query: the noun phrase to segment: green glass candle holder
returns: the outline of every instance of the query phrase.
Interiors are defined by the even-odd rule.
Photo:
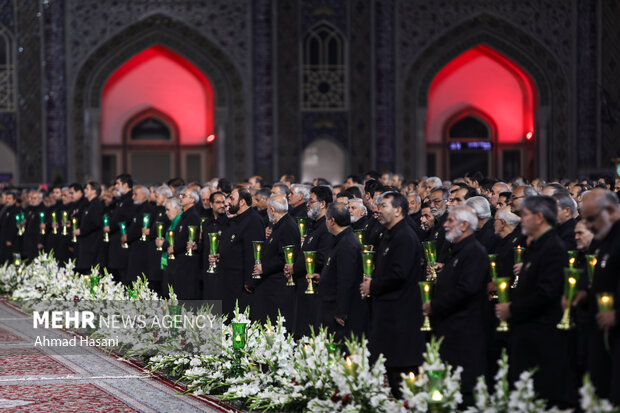
[[[289,265],[295,264],[294,263],[294,245],[288,245],[282,247],[284,255],[285,263]],[[290,286],[294,287],[295,286],[295,282],[294,281],[293,276],[289,276],[286,283],[286,286]]]
[[[78,225],[77,218],[73,217],[75,218],[72,218],[72,230],[74,231],[73,235],[72,240],[73,243],[77,243],[77,239],[75,233],[75,232],[78,228]]]
[[[374,263],[375,251],[362,251],[363,271],[364,277],[369,278],[371,278],[373,274],[374,268]]]
[[[301,239],[302,238],[307,234],[307,218],[303,217],[297,217],[296,219]]]
[[[175,243],[175,234],[174,230],[170,230],[167,232],[169,245],[174,249]],[[170,253],[168,256],[168,260],[175,260],[175,258],[174,253]]]
[[[419,284],[421,295],[423,305],[431,300],[431,295],[433,283],[429,281],[420,281]],[[430,331],[432,330],[429,317],[425,315],[423,324],[420,330],[423,331]]]
[[[445,375],[445,370],[428,370],[426,373],[430,380],[431,384],[429,392],[428,404],[432,405],[436,405],[442,403],[444,399],[444,395],[442,387],[442,381]]]
[[[109,225],[109,217],[107,214],[103,216],[103,225],[104,227],[108,227]],[[109,232],[105,231],[104,234],[103,242],[109,243],[110,239],[109,236]]]
[[[57,223],[58,225],[57,218],[57,214],[56,212],[52,212],[52,218],[53,230],[53,234],[57,234],[58,233],[57,228]]]
[[[307,287],[304,294],[315,294],[316,292],[310,275],[315,273],[315,269],[316,251],[304,251],[305,263],[306,271]]]
[[[430,267],[431,271],[428,277],[427,281],[435,281],[437,277],[436,270],[437,259],[436,244],[436,240],[431,240],[423,242],[423,247],[427,263]]]
[[[599,312],[605,312],[610,311],[614,309],[614,294],[610,292],[603,292],[596,295],[598,308]]]
[[[372,245],[362,245],[362,250],[363,252],[367,252],[372,251],[374,246]]]
[[[498,303],[505,303],[509,302],[509,298],[510,278],[506,277],[498,277],[496,283],[497,281],[497,287]],[[505,321],[501,321],[499,325],[496,330],[499,332],[505,332],[509,331],[508,323]]]
[[[587,266],[587,271],[590,285],[593,281],[596,266],[598,261],[596,255],[592,254],[588,254],[587,256],[586,254]]]
[[[143,216],[142,224],[142,228],[149,228],[151,215],[150,213],[144,213]],[[146,234],[143,233],[141,236],[140,240],[143,241],[147,241],[147,237]]]
[[[100,281],[100,277],[95,275],[91,275],[90,278],[90,293],[93,298],[96,294],[95,290]]]
[[[581,272],[582,270],[568,267],[570,268],[564,268],[565,279],[564,288],[564,294],[566,301],[566,306],[560,323],[558,323],[557,328],[561,330],[570,330],[572,327],[570,316],[570,311],[572,302],[575,298],[577,291],[577,284],[580,278]]]
[[[120,231],[122,236],[125,236],[127,227],[126,222],[122,221],[118,223],[120,224],[119,225]],[[122,242],[121,247],[127,250],[128,246],[127,242]]]
[[[261,264],[261,258],[264,241],[252,241],[253,245],[253,249],[255,262],[256,266]],[[260,279],[263,277],[259,274],[255,274],[251,276],[255,279]]]
[[[354,230],[354,232],[358,239],[361,245],[364,245],[364,230],[362,229],[357,229],[359,230]]]
[[[62,211],[61,218],[61,223],[63,228],[62,230],[62,234],[63,236],[67,236],[68,234],[67,228],[68,220],[68,212],[66,211]]]
[[[491,279],[495,282],[496,280],[498,275],[497,270],[497,266],[498,254],[490,254],[488,255],[490,266],[490,273]]]
[[[158,220],[155,224],[157,234],[157,238],[163,238],[164,236],[163,229],[164,231],[164,223],[159,221]],[[164,249],[161,247],[156,247],[157,252],[158,251],[162,251]]]
[[[215,232],[213,233],[208,233],[209,243],[209,251],[210,255],[216,255],[218,254],[219,246],[219,233]],[[212,274],[216,273],[217,268],[217,264],[218,263],[214,262],[209,265],[209,267],[207,271],[208,273]]]
[[[515,247],[514,248],[514,262],[515,264],[522,263],[523,261],[523,254],[525,250],[525,248],[519,245]]]
[[[40,225],[45,225],[45,211],[44,213],[43,211],[39,213],[40,223]],[[45,226],[43,226],[40,231],[41,236],[42,235],[45,235],[46,231],[45,230]]]
[[[232,344],[234,350],[240,350],[244,348],[246,344],[246,323],[232,323]]]
[[[567,251],[569,259],[568,262],[569,268],[574,268],[578,255],[578,251],[572,250]]]
[[[191,243],[195,242],[196,238],[197,230],[197,226],[190,225],[189,227],[188,225],[188,241]],[[187,250],[185,254],[187,256],[193,256],[193,250],[191,246],[188,246]]]

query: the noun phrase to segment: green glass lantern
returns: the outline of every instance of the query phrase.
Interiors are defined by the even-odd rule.
[[[420,281],[419,285],[421,293],[422,303],[425,304],[431,300],[431,295],[433,283],[430,281]],[[423,324],[419,331],[430,331],[432,330],[429,317],[425,315]]]
[[[306,271],[307,287],[304,294],[315,294],[316,292],[310,275],[315,273],[315,269],[316,251],[304,251],[305,263]]]
[[[597,264],[597,256],[593,254],[588,254],[587,256],[586,254],[587,266],[587,271],[590,285],[593,281],[595,270],[595,268]]]
[[[444,376],[445,376],[445,370],[430,370],[426,372],[429,378],[431,383],[431,387],[429,392],[429,396],[428,403],[432,405],[436,405],[442,403],[444,399],[443,389],[441,384]]]
[[[498,254],[489,254],[490,270],[491,279],[492,279],[495,283],[498,275],[497,270],[497,266]]]
[[[95,275],[91,275],[90,278],[90,293],[93,298],[96,294],[95,289],[99,283],[100,279],[100,277]]]
[[[62,215],[61,222],[63,228],[62,229],[62,234],[63,236],[67,236],[68,234],[67,228],[68,220],[68,212],[66,211],[62,211]]]
[[[188,241],[191,243],[195,242],[197,230],[197,226],[190,225],[189,227],[188,225]],[[185,256],[193,256],[193,251],[192,247],[188,246]]]
[[[57,214],[56,212],[52,212],[52,218],[53,230],[53,234],[57,234],[57,223],[58,225],[57,218]]]
[[[174,230],[169,230],[167,234],[168,234],[168,238],[169,244],[174,250],[175,242],[175,234]],[[170,253],[168,256],[168,260],[175,260],[175,258],[174,253]]]
[[[362,229],[357,229],[359,230],[354,230],[354,232],[358,239],[361,245],[364,245],[364,230]]]
[[[565,279],[564,290],[564,295],[566,299],[566,307],[564,311],[563,316],[560,322],[557,326],[558,329],[563,330],[570,330],[572,327],[571,323],[570,314],[571,305],[576,296],[577,288],[577,284],[580,278],[581,272],[583,270],[572,268],[564,268]]]
[[[210,250],[209,251],[210,255],[216,255],[218,254],[219,246],[219,235],[218,231],[213,233],[208,233],[209,242],[209,246]],[[216,272],[217,267],[217,263],[213,262],[209,267],[207,271],[208,273],[213,274]]]
[[[143,228],[147,228],[150,226],[150,222],[151,214],[149,213],[144,213],[143,215],[142,226]],[[145,233],[143,233],[140,239],[142,241],[147,241],[147,237]]]
[[[436,242],[437,241],[433,240],[423,242],[423,247],[427,264],[431,267],[431,272],[428,281],[435,281],[437,277],[436,270],[437,259],[436,246]]]
[[[614,309],[614,294],[609,292],[604,292],[596,295],[598,308],[599,312],[605,312],[610,311]]]
[[[157,235],[157,238],[163,238],[164,236],[163,232],[164,228],[164,224],[165,223],[158,221],[155,223]],[[164,249],[161,247],[156,247],[157,252],[158,251],[162,251]]]
[[[569,260],[568,264],[570,269],[574,268],[574,266],[576,262],[578,254],[578,251],[573,250],[569,250],[568,252]]]
[[[282,247],[284,255],[285,262],[288,266],[294,264],[294,245],[288,245]],[[287,281],[286,286],[290,286],[294,287],[295,285],[294,279],[292,275],[287,279]]]
[[[303,217],[297,217],[296,220],[297,222],[300,235],[301,239],[302,238],[307,234],[307,218]]]
[[[104,227],[108,227],[109,225],[109,217],[107,214],[103,216],[103,225]],[[104,232],[104,235],[103,242],[109,243],[110,239],[109,236],[109,232]]]
[[[43,211],[39,213],[40,223],[40,225],[45,225],[45,211],[44,213]],[[41,236],[42,235],[46,235],[44,234],[46,233],[45,226],[43,226],[40,231]]]
[[[77,232],[78,226],[77,218],[73,217],[75,218],[72,218],[72,229],[74,233],[73,234],[72,241],[73,243],[77,243],[77,239],[75,233],[76,230]]]
[[[363,271],[364,277],[369,278],[371,278],[373,273],[374,267],[374,263],[375,251],[362,251]]]
[[[126,228],[127,230],[126,222],[122,221],[118,223],[120,224],[119,225],[120,231],[122,236],[125,236],[126,234]],[[127,250],[128,246],[127,242],[122,242],[121,247]]]
[[[264,241],[252,241],[253,245],[253,249],[255,261],[256,266],[261,264],[261,257]],[[259,274],[255,274],[251,276],[255,279],[260,279],[263,277]]]
[[[244,348],[246,344],[246,323],[232,323],[232,327],[233,333],[232,337],[233,347],[234,350],[240,350]]]
[[[507,277],[498,277],[496,283],[497,281],[497,285],[498,303],[505,303],[509,302],[509,297],[510,279]],[[499,325],[496,330],[499,332],[505,332],[509,331],[509,327],[506,321],[501,321]]]

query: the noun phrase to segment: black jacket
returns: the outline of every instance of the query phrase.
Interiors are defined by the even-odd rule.
[[[375,271],[370,286],[371,314],[369,338],[369,346],[373,359],[382,353],[386,358],[386,367],[402,366],[419,366],[422,362],[422,355],[425,339],[420,329],[422,322],[421,298],[418,282],[423,279],[422,254],[422,246],[414,232],[404,220],[385,232],[375,256]]]
[[[79,219],[79,226],[80,234],[77,238],[78,248],[78,258],[76,264],[76,269],[86,270],[98,264],[98,260],[103,241],[103,203],[96,198],[87,203],[85,208]]]
[[[359,286],[363,280],[362,261],[362,247],[357,237],[351,228],[347,227],[341,233],[334,237],[333,246],[330,251],[327,261],[321,272],[319,288],[322,302],[320,313],[320,322],[336,334],[336,340],[341,340],[353,333],[359,337],[366,332],[368,317],[368,302],[360,297]],[[344,328],[335,322],[336,317],[345,320]]]
[[[119,224],[121,222],[125,222],[126,226],[128,227],[133,218],[134,212],[134,206],[132,198],[133,193],[132,189],[125,194],[116,202],[114,211],[110,217],[109,223],[110,231],[110,239],[108,264],[111,269],[126,269],[128,265],[128,249],[121,247],[121,232]]]
[[[483,226],[481,229],[475,232],[475,236],[485,249],[488,254],[496,253],[496,249],[498,244],[501,239],[495,232],[494,225],[494,219],[490,218]]]
[[[42,204],[36,207],[28,207],[25,213],[26,223],[22,246],[22,257],[28,259],[34,259],[39,253],[38,244],[42,244],[44,241],[44,235],[41,234],[40,225],[41,222],[40,217],[40,213],[45,211],[45,206]]]
[[[489,263],[487,252],[473,234],[453,245],[443,268],[439,273],[431,301],[431,315],[433,334],[444,339],[441,348],[442,358],[453,366],[463,366],[462,390],[468,394],[472,391],[477,377],[485,373],[486,355],[486,346],[484,330],[484,311],[487,304],[486,291]]]
[[[561,238],[564,243],[566,250],[575,250],[576,246],[575,233],[576,221],[573,217],[562,224],[558,225],[556,229],[559,237]]]

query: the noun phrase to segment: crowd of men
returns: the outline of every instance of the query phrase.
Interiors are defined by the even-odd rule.
[[[575,407],[580,377],[588,371],[599,395],[620,404],[620,330],[615,316],[620,298],[620,209],[614,181],[527,182],[520,178],[506,183],[475,174],[450,182],[434,177],[405,182],[399,175],[369,173],[362,178],[351,174],[342,185],[333,186],[320,177],[311,184],[298,184],[290,174],[267,186],[258,175],[234,186],[226,179],[216,179],[204,185],[175,179],[158,186],[134,185],[131,175],[121,174],[109,188],[93,182],[43,190],[4,190],[0,199],[0,263],[6,263],[19,253],[22,259],[33,259],[41,252],[52,252],[59,261],[75,260],[76,269],[85,275],[97,264],[128,285],[144,273],[152,289],[166,297],[171,286],[180,300],[221,300],[223,313],[249,306],[253,320],[274,320],[279,312],[285,317],[287,330],[300,337],[323,324],[340,340],[352,334],[367,336],[372,357],[384,354],[391,392],[397,397],[401,373],[418,370],[428,335],[442,336],[441,355],[450,364],[463,367],[462,384],[465,405],[472,404],[475,379],[483,374],[492,381],[497,369],[496,361],[504,348],[509,352],[511,381],[526,369],[536,368],[535,391],[557,407]],[[565,270],[570,265],[583,270],[575,300],[565,297]],[[509,302],[497,302],[497,285],[491,275],[510,278]],[[426,262],[423,241],[436,241],[437,263]],[[374,251],[372,276],[364,277],[362,251]],[[566,305],[571,305],[573,329],[557,329]],[[433,280],[431,301],[423,303],[418,282]],[[596,297],[603,293],[617,297],[613,309],[599,307]],[[314,273],[307,274],[306,258],[314,250]],[[593,277],[589,277],[587,255],[596,255]],[[489,254],[496,254],[496,275],[490,271]],[[421,331],[424,317],[430,317],[431,333]],[[306,218],[307,231],[301,232],[298,218]],[[292,263],[287,263],[285,246],[293,251]],[[215,234],[219,242],[214,252],[209,238]],[[502,321],[508,322],[509,331],[496,331]],[[262,242],[261,257],[255,256],[257,242]],[[522,258],[515,261],[516,247],[523,249]]]

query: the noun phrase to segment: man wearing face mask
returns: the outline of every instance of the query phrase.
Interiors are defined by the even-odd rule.
[[[444,223],[446,240],[453,244],[443,269],[439,272],[432,300],[423,304],[424,315],[430,316],[434,335],[444,338],[440,351],[443,360],[454,366],[463,366],[461,385],[464,406],[473,405],[473,390],[477,377],[484,374],[486,370],[486,352],[485,329],[483,314],[486,307],[486,288],[489,264],[487,252],[482,244],[476,239],[475,232],[478,226],[478,219],[475,213],[469,206],[452,206]]]
[[[316,186],[311,189],[309,199],[307,203],[307,216],[314,222],[307,234],[302,240],[300,253],[296,254],[294,264],[284,266],[285,277],[293,276],[295,283],[295,322],[294,331],[295,337],[310,336],[310,327],[318,328],[318,314],[320,303],[320,290],[315,294],[305,294],[308,284],[304,251],[316,251],[315,258],[315,269],[318,274],[322,270],[333,242],[333,236],[329,233],[325,224],[325,216],[327,208],[332,202],[332,191],[326,186]]]
[[[148,267],[148,235],[150,235],[150,222],[154,218],[153,209],[148,202],[149,192],[147,187],[139,185],[134,187],[133,192],[133,199],[134,209],[133,216],[127,224],[127,234],[121,237],[121,242],[126,242],[129,247],[128,264],[126,277],[122,282],[128,286],[145,272]],[[149,226],[145,228],[144,223],[144,215],[149,213]],[[143,234],[147,237],[143,242],[142,238]]]
[[[257,284],[255,292],[259,304],[255,307],[258,319],[264,321],[268,318],[274,323],[279,312],[285,319],[285,325],[288,331],[293,331],[295,300],[295,288],[287,285],[287,278],[284,274],[285,260],[283,246],[293,246],[294,257],[299,256],[300,237],[296,221],[289,213],[288,203],[283,195],[273,195],[269,198],[267,210],[269,218],[273,228],[269,236],[265,241],[261,263],[254,266],[253,275],[261,275],[260,283]]]

